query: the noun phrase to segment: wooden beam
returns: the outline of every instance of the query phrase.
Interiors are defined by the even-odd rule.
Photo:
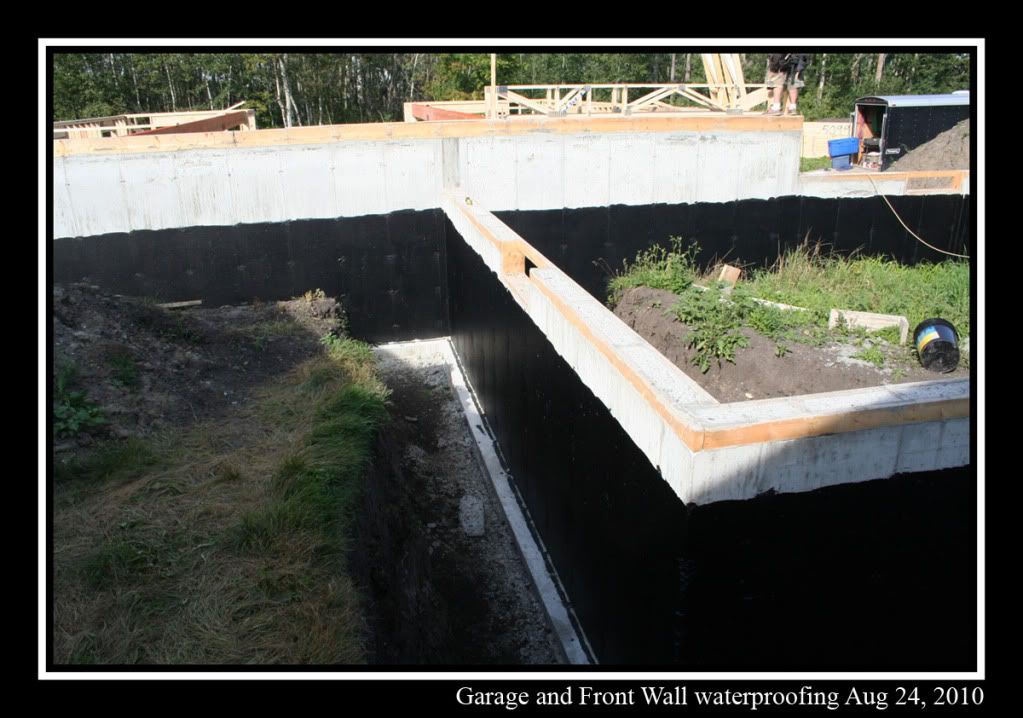
[[[505,96],[509,101],[516,103],[545,115],[549,113],[550,109],[537,101],[526,97],[512,91],[508,90]]]
[[[145,135],[155,135],[185,133],[208,132],[225,131],[248,123],[249,117],[248,110],[240,110],[173,126],[160,127],[136,133],[132,136]]]
[[[616,115],[551,117],[539,116],[518,116],[498,125],[481,120],[421,123],[393,122],[315,126],[269,129],[235,133],[215,132],[162,135],[132,135],[125,137],[54,140],[54,156],[157,152],[212,148],[252,147],[363,141],[381,141],[490,136],[512,136],[534,133],[574,134],[582,132],[604,133],[635,132],[717,131],[798,132],[802,127],[802,118],[798,116],[727,115],[716,112],[687,115],[680,114],[660,116],[656,113],[640,113],[626,117]],[[848,179],[856,173],[830,173],[839,176],[830,179]],[[882,175],[855,175],[861,177],[888,178],[889,172]]]

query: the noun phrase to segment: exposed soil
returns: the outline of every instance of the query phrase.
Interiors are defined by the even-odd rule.
[[[377,663],[513,664],[547,664],[563,662],[562,653],[537,597],[500,505],[480,467],[469,428],[450,384],[448,365],[429,342],[387,346],[377,351],[383,379],[391,389],[392,430],[386,440],[389,463],[381,465],[372,482],[369,509],[363,513],[383,525],[364,528],[365,534],[378,537],[369,548],[363,570],[374,593]],[[482,536],[469,536],[460,521],[460,503],[467,495],[482,502],[485,529]]]
[[[61,453],[92,444],[98,439],[143,436],[172,427],[181,427],[205,417],[215,416],[247,399],[250,390],[320,352],[319,338],[342,327],[343,309],[334,299],[323,297],[237,306],[166,309],[143,299],[107,294],[94,285],[72,284],[52,287],[54,375],[63,363],[75,366],[78,387],[87,390],[87,399],[101,406],[108,423],[104,429],[80,433],[75,439],[58,439],[54,451]]]
[[[750,340],[750,346],[737,349],[735,362],[713,363],[705,374],[692,363],[693,352],[684,340],[690,329],[669,312],[678,299],[677,295],[665,290],[638,287],[626,290],[614,311],[619,317],[719,401],[730,402],[807,394],[899,383],[969,377],[969,370],[961,364],[953,373],[939,374],[902,359],[904,347],[892,346],[880,338],[870,343],[886,354],[885,367],[879,369],[869,362],[852,357],[866,347],[837,342],[821,347],[787,341],[790,352],[781,357],[776,355],[776,342],[746,328],[741,331]]]
[[[889,171],[970,169],[970,123],[967,119],[915,148],[890,165]]]
[[[481,664],[560,663],[562,655],[497,502],[475,458],[474,445],[441,357],[425,352],[403,357],[379,353],[381,374],[393,393],[389,403],[391,420],[380,433],[357,519],[350,560],[355,577],[369,598],[362,607],[373,626],[368,657],[375,663]],[[250,424],[235,423],[265,388],[323,352],[319,338],[344,327],[344,310],[334,299],[312,294],[289,301],[233,306],[166,309],[146,300],[109,294],[90,284],[53,286],[53,376],[62,365],[75,367],[73,388],[101,408],[107,422],[55,440],[54,461],[59,465],[83,459],[97,447],[115,445],[131,437],[163,436],[213,418],[227,423],[224,451],[265,444],[261,434],[245,436]],[[58,485],[57,550],[66,561],[105,539],[110,519],[91,507],[117,504],[135,483],[85,484],[77,479],[73,486]],[[230,482],[210,477],[211,492],[195,510],[220,500],[240,502],[235,494],[221,496],[223,486],[256,502],[271,470],[237,461]],[[65,617],[64,630],[68,635],[62,661],[102,661],[110,652],[89,635],[82,650],[80,616]],[[467,536],[459,521],[459,505],[467,494],[482,501],[485,520],[484,536]],[[185,515],[168,517],[181,530],[199,531],[198,523]],[[140,502],[134,509],[155,521],[156,503]],[[110,628],[110,644],[131,635],[128,626]],[[214,517],[201,527],[206,534],[224,531]],[[143,650],[142,662],[161,662]],[[72,574],[81,567],[65,566]]]

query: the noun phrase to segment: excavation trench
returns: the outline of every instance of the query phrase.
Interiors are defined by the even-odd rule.
[[[375,464],[367,480],[364,509],[357,533],[355,565],[372,598],[369,608],[374,629],[374,662],[389,664],[551,664],[564,662],[565,655],[550,624],[485,468],[480,462],[472,431],[483,427],[469,427],[451,383],[452,368],[440,341],[381,346],[376,353],[380,373],[391,391],[388,428],[378,438]]]

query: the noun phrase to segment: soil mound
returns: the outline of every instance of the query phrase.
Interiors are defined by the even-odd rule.
[[[970,166],[970,125],[967,119],[912,150],[891,165],[890,170],[904,171],[917,170],[948,170],[959,169],[968,170]]]
[[[741,330],[751,344],[736,351],[735,362],[712,363],[706,374],[692,363],[693,352],[685,340],[691,329],[675,318],[670,309],[678,300],[678,296],[665,290],[637,287],[626,291],[613,312],[720,402],[730,402],[817,393],[898,383],[969,377],[969,370],[960,365],[953,373],[940,374],[915,366],[896,363],[890,356],[897,349],[881,339],[869,340],[890,358],[884,368],[878,369],[873,364],[855,357],[865,347],[837,342],[821,347],[792,342],[787,343],[788,352],[779,357],[775,342],[747,328]]]

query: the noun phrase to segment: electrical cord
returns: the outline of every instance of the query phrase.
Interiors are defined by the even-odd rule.
[[[959,254],[940,249],[928,243],[911,230],[902,219],[885,195],[881,194],[878,189],[872,178],[868,176],[866,177],[871,183],[874,188],[876,195],[882,198],[900,223],[912,236],[926,246],[937,252],[947,255],[961,258],[970,259],[969,255]]]

